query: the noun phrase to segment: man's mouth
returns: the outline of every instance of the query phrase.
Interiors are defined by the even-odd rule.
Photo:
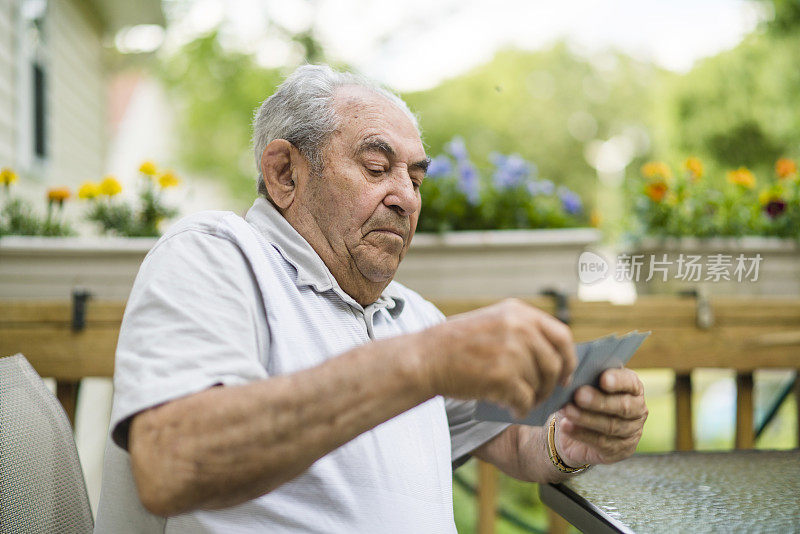
[[[393,229],[386,228],[382,228],[380,229],[376,229],[372,231],[386,234],[395,235],[399,237],[404,240],[405,240],[405,235],[402,231]]]

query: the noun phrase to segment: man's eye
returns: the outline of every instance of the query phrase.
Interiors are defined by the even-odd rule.
[[[367,170],[372,174],[376,176],[383,174],[386,170],[382,167],[367,167]]]

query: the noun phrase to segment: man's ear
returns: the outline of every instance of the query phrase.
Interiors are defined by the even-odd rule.
[[[288,208],[294,200],[297,186],[295,176],[299,153],[291,143],[283,139],[275,139],[267,145],[262,154],[260,166],[265,185],[271,199],[280,209],[284,210]]]

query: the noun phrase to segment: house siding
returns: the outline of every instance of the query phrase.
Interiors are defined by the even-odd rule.
[[[107,143],[106,109],[107,105],[104,53],[101,43],[101,27],[79,0],[50,0],[44,26],[44,50],[46,82],[47,157],[43,172],[34,172],[33,182],[27,185],[36,188],[38,196],[42,185],[49,186],[63,185],[75,187],[85,180],[98,178],[104,172]],[[20,64],[18,10],[20,0],[0,0],[0,167],[9,166],[25,174],[31,169],[25,169],[20,146],[20,113],[30,113],[30,95],[20,95],[20,77],[31,66],[26,63]]]
[[[15,166],[16,121],[15,108],[16,81],[15,62],[17,31],[15,20],[16,0],[0,0],[0,167]]]
[[[107,100],[101,29],[74,0],[52,0],[49,5],[46,26],[48,62],[49,146],[49,171],[47,179],[48,184],[76,187],[84,180],[99,178],[104,171],[107,142],[106,104]]]

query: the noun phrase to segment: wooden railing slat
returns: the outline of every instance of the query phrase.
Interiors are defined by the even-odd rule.
[[[72,316],[72,305],[71,301],[23,300],[0,300],[0,325],[33,323],[38,324],[50,323],[71,324]],[[89,299],[86,311],[86,324],[99,323],[121,323],[126,303],[115,301],[96,301]]]
[[[797,442],[800,447],[800,367],[796,371],[796,378],[794,386],[794,392],[796,411],[796,422]]]
[[[677,373],[675,377],[675,449],[681,451],[689,451],[694,449],[694,439],[692,409],[692,382],[690,373]]]
[[[64,410],[68,418],[71,425],[74,430],[75,424],[75,413],[80,382],[77,380],[58,380],[56,383],[56,395]]]
[[[35,328],[4,328],[0,325],[0,355],[7,356],[20,352],[25,356],[40,376],[66,380],[79,380],[86,376],[109,377],[113,375],[115,349],[119,332],[119,325],[107,327],[98,327],[90,326],[78,333],[73,332],[70,326],[45,326]]]
[[[736,426],[735,445],[736,449],[752,449],[754,445],[754,428],[753,379],[753,375],[750,371],[745,373],[737,373],[736,380],[737,401],[736,404]]]
[[[478,523],[477,534],[494,534],[495,530],[496,505],[497,501],[497,483],[498,473],[496,468],[491,464],[478,460]]]

